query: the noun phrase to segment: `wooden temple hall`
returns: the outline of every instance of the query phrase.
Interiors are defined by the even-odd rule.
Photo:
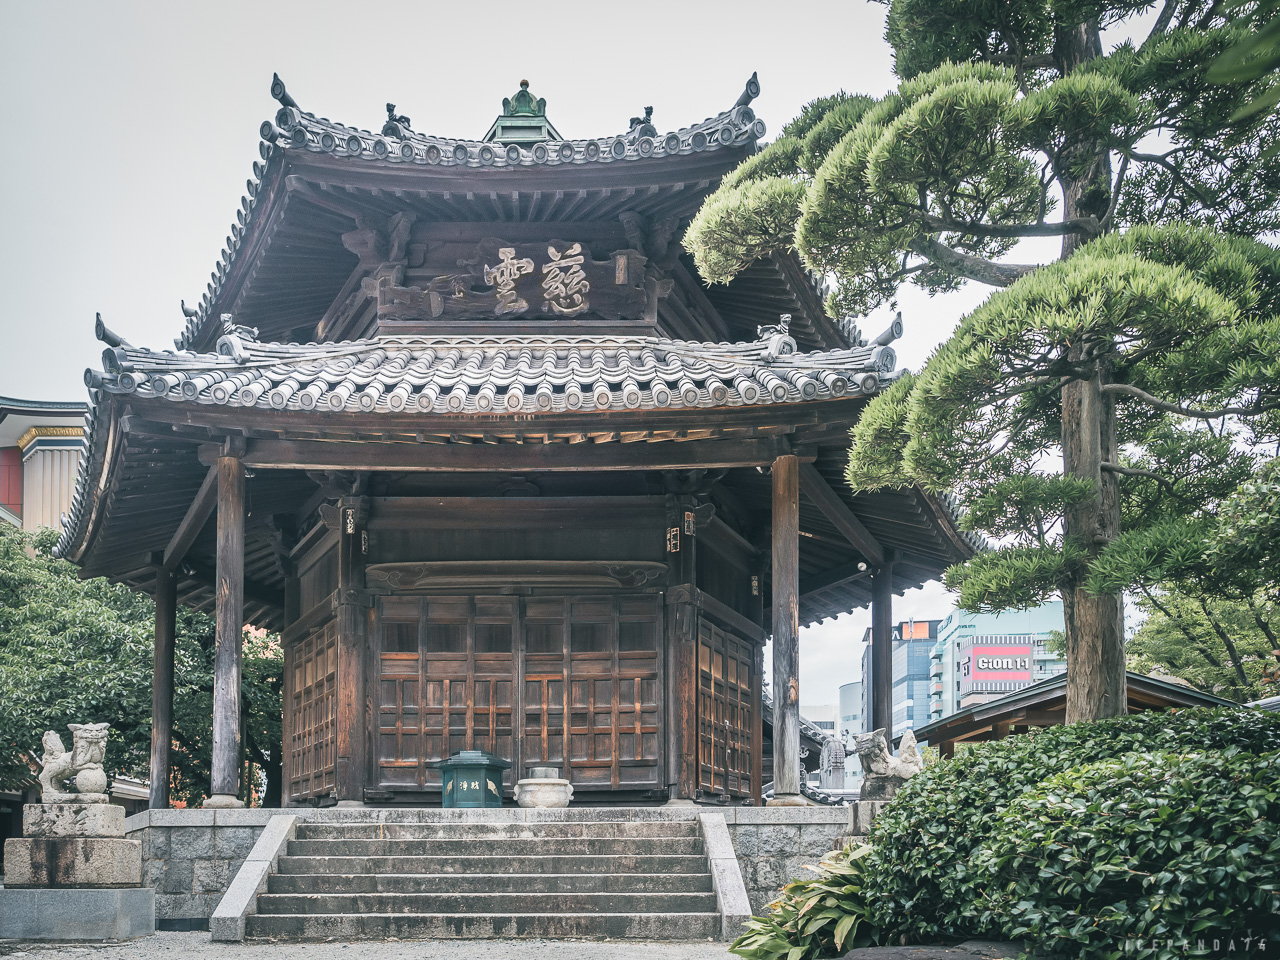
[[[773,636],[775,801],[799,797],[798,628],[873,603],[879,632],[880,724],[888,721],[890,595],[924,583],[972,551],[943,502],[917,489],[854,497],[842,482],[850,430],[866,400],[895,378],[894,327],[869,343],[853,324],[824,314],[821,286],[792,255],[762,259],[727,286],[707,286],[680,243],[685,226],[720,178],[755,151],[765,129],[750,105],[760,88],[754,75],[726,112],[664,134],[645,113],[616,136],[563,140],[524,81],[482,140],[452,140],[420,133],[390,105],[380,133],[345,126],[304,110],[275,78],[276,114],[261,126],[261,156],[207,290],[169,350],[136,346],[98,322],[104,369],[85,374],[92,399],[86,455],[58,551],[84,569],[155,595],[157,616],[151,804],[167,805],[175,606],[213,610],[217,624],[211,807],[243,801],[238,699],[243,625],[279,631],[284,649],[284,795],[287,803],[440,803],[439,761],[463,749],[487,750],[511,761],[505,792],[532,766],[560,767],[580,802],[761,801],[763,643]]]

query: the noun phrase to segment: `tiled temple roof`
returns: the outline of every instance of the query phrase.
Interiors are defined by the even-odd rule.
[[[428,136],[394,124],[377,134],[318,117],[293,105],[282,105],[272,121],[263,122],[260,132],[262,139],[283,147],[384,162],[468,167],[491,167],[607,163],[695,153],[754,142],[765,135],[765,127],[748,104],[759,94],[759,83],[753,73],[734,107],[697,124],[664,134],[657,134],[650,125],[622,134],[585,140],[554,140],[532,144],[509,144]],[[272,95],[283,103],[292,102],[278,76],[273,84]]]
[[[183,402],[278,410],[467,413],[554,413],[578,410],[633,410],[778,404],[875,394],[893,375],[895,359],[892,347],[872,345],[825,352],[797,353],[790,338],[778,333],[752,344],[698,343],[651,337],[390,337],[338,343],[259,343],[238,333],[223,336],[215,354],[145,350],[120,345],[104,352],[106,372],[87,372],[88,385],[111,392]]]
[[[622,134],[586,140],[568,140],[522,145],[428,136],[390,123],[383,130],[398,129],[398,133],[372,133],[303,111],[286,90],[278,76],[274,76],[270,94],[282,104],[272,120],[264,121],[260,128],[260,162],[255,162],[240,207],[203,295],[193,308],[184,308],[186,324],[176,343],[181,349],[199,345],[204,334],[218,321],[218,306],[226,280],[254,220],[268,169],[280,165],[289,154],[321,154],[373,163],[425,168],[499,170],[516,168],[605,167],[620,162],[694,155],[721,150],[751,148],[765,133],[765,126],[749,106],[761,89],[754,73],[733,107],[700,123],[660,135],[647,124]]]

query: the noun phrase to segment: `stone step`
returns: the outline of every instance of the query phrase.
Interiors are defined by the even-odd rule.
[[[462,857],[487,855],[499,850],[512,857],[532,854],[568,856],[621,854],[636,855],[688,855],[703,852],[701,837],[623,839],[603,837],[580,837],[565,839],[509,838],[499,843],[467,834],[459,837],[426,840],[408,839],[354,839],[290,840],[287,850],[288,856],[447,856]]]
[[[339,894],[324,892],[301,894],[265,894],[258,896],[258,914],[340,915],[345,914],[493,914],[501,912],[524,915],[603,914],[626,912],[681,914],[716,911],[716,899],[714,893],[575,893],[567,896],[557,893],[528,893],[513,889],[504,891],[483,893],[373,893]]]
[[[705,855],[533,855],[494,855],[490,846],[488,855],[474,856],[283,856],[278,862],[277,871],[282,874],[484,874],[507,873],[518,874],[539,873],[606,874],[631,873],[655,875],[678,874],[702,874],[708,872],[708,862]]]
[[[386,822],[304,823],[298,825],[297,838],[301,840],[330,839],[420,839],[424,840],[465,838],[503,840],[510,839],[573,839],[586,837],[623,839],[644,838],[676,838],[701,837],[699,825],[696,821],[571,821],[487,823],[387,823]]]
[[[272,894],[323,893],[484,893],[505,890],[526,893],[584,893],[588,892],[635,893],[653,892],[696,893],[710,892],[713,888],[710,874],[685,874],[655,875],[624,873],[606,874],[511,874],[506,872],[491,874],[274,874],[268,878],[268,892]]]
[[[319,915],[297,914],[256,914],[246,918],[246,934],[252,938],[279,938],[303,940],[346,939],[404,939],[471,938],[634,938],[664,940],[686,940],[719,938],[721,918],[718,913],[654,914],[631,913],[515,914],[505,912],[494,914],[341,914]]]

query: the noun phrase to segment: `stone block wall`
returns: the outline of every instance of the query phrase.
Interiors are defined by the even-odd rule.
[[[726,811],[729,828],[753,914],[760,915],[777,895],[782,886],[794,879],[808,879],[816,875],[804,867],[816,866],[825,854],[841,846],[847,837],[865,835],[875,813],[882,804],[869,802],[845,807],[797,807],[731,808]]]
[[[207,929],[209,917],[252,848],[267,821],[282,811],[261,809],[183,810],[148,810],[126,819],[126,836],[142,840],[143,884],[155,888],[157,928],[170,930]]]

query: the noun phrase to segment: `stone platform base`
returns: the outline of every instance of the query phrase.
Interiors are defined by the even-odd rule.
[[[125,810],[122,806],[111,804],[77,803],[51,803],[47,804],[24,804],[23,809],[23,836],[28,837],[123,837],[125,833]]]
[[[142,845],[140,840],[120,838],[65,837],[11,838],[4,841],[5,888],[92,888],[137,887],[142,883]]]
[[[4,889],[0,890],[0,939],[55,940],[85,940],[126,939],[152,935],[155,931],[155,893],[149,888],[115,889]]]

